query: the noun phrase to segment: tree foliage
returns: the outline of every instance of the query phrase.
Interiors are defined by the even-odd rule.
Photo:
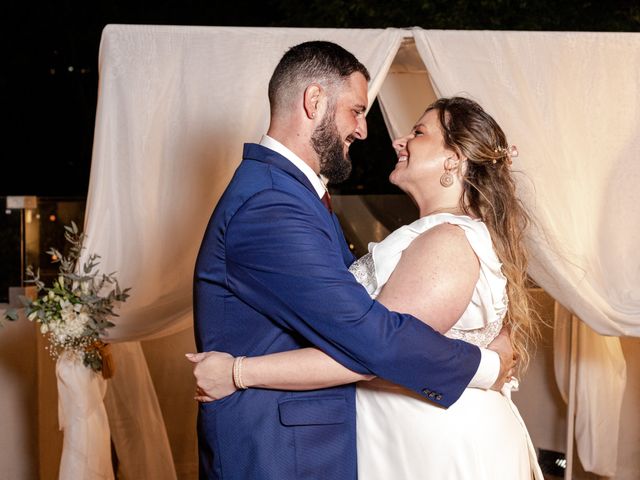
[[[551,30],[560,31],[640,31],[640,4],[635,0],[612,0],[605,2],[582,0],[397,0],[390,2],[375,0],[279,0],[219,2],[208,0],[160,0],[153,2],[138,0],[52,1],[36,6],[27,2],[15,2],[8,5],[5,16],[7,53],[0,76],[0,102],[6,115],[11,121],[6,132],[5,152],[16,170],[15,175],[0,177],[0,194],[73,195],[85,196],[87,189],[97,94],[99,43],[103,26],[112,23],[227,26],[249,26],[355,28],[419,27],[433,29]]]

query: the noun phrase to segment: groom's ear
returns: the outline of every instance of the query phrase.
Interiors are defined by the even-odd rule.
[[[319,111],[322,97],[324,92],[321,86],[316,83],[312,83],[305,89],[304,94],[303,104],[306,115],[309,119],[313,119],[320,116]]]

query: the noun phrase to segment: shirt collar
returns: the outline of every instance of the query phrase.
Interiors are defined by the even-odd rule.
[[[314,172],[312,168],[293,152],[276,140],[266,134],[261,137],[260,145],[270,149],[281,155],[291,162],[295,166],[306,176],[314,188],[320,198],[327,192],[326,186],[318,175]]]

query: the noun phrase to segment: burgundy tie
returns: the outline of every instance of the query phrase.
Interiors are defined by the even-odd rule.
[[[321,199],[322,202],[329,212],[332,213],[333,210],[332,209],[330,198],[328,192],[325,192]]]

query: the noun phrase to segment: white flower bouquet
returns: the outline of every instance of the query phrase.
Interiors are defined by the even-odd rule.
[[[117,303],[127,301],[129,288],[121,290],[114,273],[100,275],[97,270],[99,255],[91,254],[79,269],[77,268],[85,235],[79,231],[76,225],[73,221],[71,226],[65,226],[65,238],[71,245],[67,257],[53,247],[47,252],[52,258],[53,263],[59,263],[59,274],[51,287],[47,287],[41,279],[39,269],[35,273],[30,265],[27,269],[27,283],[34,283],[38,293],[38,298],[34,300],[21,296],[27,318],[40,324],[40,332],[48,338],[50,345],[48,349],[53,358],[58,358],[61,353],[66,352],[74,353],[82,359],[84,365],[97,372],[101,372],[105,378],[111,377],[108,361],[108,345],[101,340],[106,336],[106,330],[115,325],[109,319],[118,315],[113,311]],[[17,312],[13,310],[6,313],[6,319],[17,320]]]

